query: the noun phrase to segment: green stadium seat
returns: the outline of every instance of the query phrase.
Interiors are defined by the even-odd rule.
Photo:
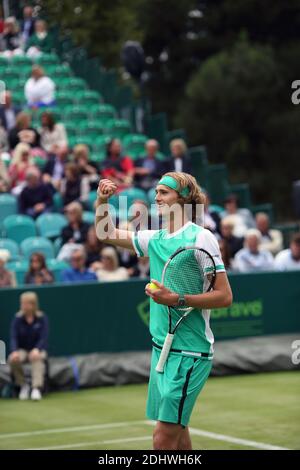
[[[148,140],[146,136],[138,134],[127,134],[123,139],[123,143],[125,152],[131,156],[134,160],[140,156],[145,153],[145,144],[147,140]]]
[[[22,253],[26,259],[29,259],[32,253],[38,252],[44,255],[46,259],[54,258],[54,248],[52,242],[46,238],[42,237],[29,237],[21,242],[20,248]]]
[[[57,214],[41,214],[36,220],[37,231],[39,236],[49,238],[54,238],[58,237],[61,233],[62,228],[68,224],[68,222],[65,216],[61,214]]]
[[[56,66],[55,67],[52,78],[55,79],[59,77],[63,77],[68,78],[72,76],[72,71],[69,65],[67,64],[60,64]]]
[[[69,143],[69,147],[73,148],[74,147],[79,144],[83,144],[87,145],[91,149],[93,148],[94,138],[93,136],[87,135],[80,135],[78,136],[71,137],[68,139]]]
[[[85,90],[87,85],[84,79],[77,77],[72,77],[68,78],[68,88],[74,92],[75,93],[78,91]]]
[[[102,97],[99,92],[91,90],[80,90],[76,92],[75,97],[75,98],[79,105],[82,102],[87,105],[91,105],[98,104],[102,101]]]
[[[64,116],[65,120],[66,120],[70,122],[71,121],[78,124],[81,121],[87,120],[88,118],[88,113],[86,108],[82,106],[73,106],[67,108]]]
[[[90,156],[90,161],[98,165],[99,165],[105,160],[106,156],[105,152],[93,152]]]
[[[58,212],[63,208],[63,200],[61,194],[59,192],[55,192],[53,196],[53,206],[55,211]]]
[[[55,252],[55,256],[57,256],[60,250],[62,245],[62,241],[61,237],[59,237],[55,239],[53,243],[54,250]]]
[[[48,259],[47,262],[47,268],[53,273],[55,280],[55,282],[60,282],[61,278],[61,272],[69,267],[68,263],[64,262],[65,261],[60,261],[56,259]]]
[[[0,65],[5,66],[3,67],[7,67],[9,65],[9,61],[8,58],[1,56],[0,57]]]
[[[112,136],[106,135],[102,135],[104,136],[99,136],[94,139],[93,148],[93,152],[98,153],[100,153],[106,155],[106,152],[107,146],[111,140],[112,138]]]
[[[137,200],[140,200],[145,201],[148,205],[148,199],[147,194],[144,190],[137,188],[132,187],[124,190],[119,193],[119,197],[127,197],[127,208],[129,209],[132,204]]]
[[[155,200],[156,194],[155,188],[152,188],[148,190],[147,195],[150,206],[152,204],[155,204]]]
[[[71,77],[62,76],[58,76],[56,77],[52,77],[58,89],[62,91],[64,90],[68,91],[69,90],[68,86],[70,78]]]
[[[25,85],[26,80],[30,77],[32,72],[32,67],[29,65],[25,65],[25,64],[23,65],[19,65],[18,68],[20,78],[23,82],[23,85]]]
[[[110,135],[114,138],[117,138],[122,139],[124,138],[126,134],[130,134],[130,125],[128,121],[127,120],[119,119],[110,119],[106,124],[106,133]]]
[[[13,240],[7,238],[4,238],[0,239],[0,249],[5,249],[9,251],[10,255],[10,261],[15,261],[19,259],[20,258],[19,247],[17,243]]]
[[[19,244],[25,239],[29,237],[34,237],[36,234],[36,227],[34,222],[32,218],[28,216],[24,215],[10,215],[4,219],[3,224],[4,229],[6,237],[11,239],[15,241]]]
[[[6,267],[9,271],[14,272],[16,277],[17,283],[18,285],[22,285],[26,282],[24,282],[25,275],[27,272],[29,268],[29,264],[28,260],[19,260],[21,261],[16,261],[8,262],[6,266]]]
[[[97,121],[93,121],[87,120],[89,121],[84,121],[79,124],[80,134],[83,135],[87,136],[96,137],[103,134],[103,127],[101,122]]]
[[[59,63],[59,57],[55,54],[54,53],[46,54],[44,53],[39,57],[35,59],[35,62],[45,68],[49,65],[53,65],[51,64],[58,65]]]
[[[59,107],[73,106],[75,102],[73,95],[74,94],[64,90],[62,91],[58,91],[56,94],[56,102]]]
[[[13,81],[19,81],[20,79],[20,75],[19,71],[17,71],[11,68],[6,68],[1,78],[5,83],[9,83]]]
[[[83,214],[83,221],[91,225],[94,224],[95,220],[95,213],[91,211],[84,211]]]
[[[14,105],[18,107],[24,107],[24,106],[26,102],[25,96],[23,91],[14,91],[12,95],[12,100]]]
[[[80,135],[80,129],[74,123],[64,122],[64,125],[69,139],[70,138],[75,137],[79,135]]]
[[[90,108],[90,117],[95,120],[98,119],[105,123],[112,119],[116,118],[116,111],[114,107],[110,105],[106,104],[101,104],[99,105],[92,105]]]
[[[14,55],[16,56],[12,56],[10,60],[10,63],[15,66],[17,65],[18,66],[28,65],[32,67],[32,61],[28,56],[24,56]]]
[[[10,194],[2,193],[4,194],[0,194],[0,226],[7,216],[17,214],[17,201],[16,197],[11,194]]]
[[[33,161],[34,165],[35,165],[42,171],[46,164],[47,160],[44,158],[40,156],[37,155],[33,157]]]

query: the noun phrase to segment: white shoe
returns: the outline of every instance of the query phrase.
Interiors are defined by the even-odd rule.
[[[31,399],[36,401],[41,400],[42,396],[40,390],[37,388],[33,388],[31,394]]]
[[[28,384],[24,384],[21,388],[20,390],[19,397],[20,400],[28,400],[29,398],[29,396],[30,388]]]

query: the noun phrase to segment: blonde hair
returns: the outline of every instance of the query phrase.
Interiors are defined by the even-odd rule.
[[[23,111],[22,111],[18,113],[16,117],[16,127],[19,129],[26,125],[27,125],[28,120],[30,125],[31,121],[31,116],[30,114]]]
[[[31,152],[31,148],[28,144],[24,143],[19,143],[15,148],[14,152],[13,153],[13,157],[11,163],[14,164],[18,165],[21,163],[22,159],[22,154],[25,153],[25,152],[30,154]],[[30,164],[34,164],[33,163],[32,157],[29,157],[29,160]]]
[[[170,142],[170,146],[171,152],[175,146],[176,146],[180,147],[183,154],[186,154],[187,152],[187,146],[184,140],[179,138],[175,139],[174,139]]]
[[[117,269],[119,266],[119,262],[117,254],[114,248],[112,247],[106,247],[101,250],[101,256],[106,256],[112,259],[113,260],[114,268],[115,269]]]
[[[83,211],[82,206],[79,202],[73,201],[67,205],[65,209],[68,211],[71,210],[77,213],[77,214],[81,221],[82,219]]]
[[[34,304],[34,313],[38,315],[42,314],[41,313],[39,310],[39,305],[38,298],[36,293],[32,291],[28,291],[23,293],[20,295],[20,301],[25,300],[27,300]],[[22,315],[22,310],[20,312]]]
[[[206,200],[206,195],[202,191],[195,178],[191,175],[187,173],[181,172],[167,172],[163,176],[169,176],[175,179],[178,185],[179,192],[185,188],[189,188],[189,194],[186,196],[179,195],[178,203],[182,205],[187,204],[192,204],[192,222],[196,222],[197,210],[197,205],[204,205]]]
[[[73,152],[74,160],[77,164],[79,158],[80,158],[83,156],[89,159],[89,147],[85,144],[78,144],[74,147]]]

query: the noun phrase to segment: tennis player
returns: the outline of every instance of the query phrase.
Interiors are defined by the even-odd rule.
[[[118,190],[114,183],[106,179],[100,180],[96,205],[96,230],[98,238],[111,244],[134,250],[139,257],[149,256],[151,281],[159,288],[154,290],[146,287],[145,292],[150,298],[150,332],[152,336],[153,345],[146,415],[149,419],[157,421],[153,436],[153,449],[158,450],[191,450],[192,446],[188,428],[190,417],[197,398],[205,384],[212,367],[214,337],[209,325],[210,309],[229,306],[232,301],[232,295],[217,241],[212,233],[195,223],[197,207],[204,203],[204,196],[194,177],[185,173],[172,172],[164,174],[156,187],[156,205],[166,224],[166,228],[159,230],[142,230],[135,233],[117,229],[110,216],[108,198]],[[164,287],[160,282],[164,265],[170,256],[181,246],[195,245],[208,251],[214,257],[217,273],[213,290],[205,294],[180,296]],[[194,307],[192,311],[184,320],[176,331],[171,351],[162,374],[155,370],[165,338],[168,332],[168,305],[176,305]],[[192,207],[192,220],[189,220],[187,208]],[[103,228],[104,221],[106,227],[105,234]]]

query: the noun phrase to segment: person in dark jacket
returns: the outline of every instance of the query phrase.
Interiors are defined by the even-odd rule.
[[[48,342],[48,320],[46,315],[39,310],[38,299],[36,293],[28,291],[20,295],[20,310],[16,315],[12,322],[11,326],[10,343],[11,353],[8,360],[17,385],[20,386],[19,400],[29,399],[29,394],[32,400],[41,400],[41,391],[44,385],[45,365],[45,360],[47,356]],[[25,380],[22,364],[26,362],[30,362],[32,366],[31,395],[30,395],[30,387]]]
[[[85,244],[89,228],[89,224],[83,221],[82,218],[83,213],[81,204],[77,202],[71,202],[65,209],[65,211],[69,224],[62,229],[61,236],[62,240],[62,244],[69,243]]]
[[[162,161],[157,158],[157,153],[159,149],[159,143],[154,139],[150,139],[145,143],[146,154],[143,158],[139,158],[135,161],[134,176],[134,182],[135,186],[139,187],[145,190],[149,190],[150,188],[154,187],[160,178],[162,173],[163,169]]]
[[[23,8],[23,19],[21,23],[21,31],[22,35],[23,43],[26,44],[28,40],[33,34],[35,30],[35,20],[33,17],[33,10],[32,6],[28,5]]]
[[[0,106],[0,123],[6,131],[9,131],[15,127],[16,123],[16,117],[19,112],[20,112],[20,108],[13,106],[12,100],[12,96],[10,91],[5,91],[4,96],[3,105]]]
[[[171,171],[179,172],[192,173],[191,161],[187,151],[187,147],[183,139],[173,139],[170,143],[171,156],[165,163],[165,172],[173,172]]]
[[[45,184],[40,181],[40,174],[39,170],[35,168],[32,168],[27,171],[26,178],[27,184],[20,194],[19,199],[19,211],[21,214],[25,214],[35,218],[39,216],[40,214],[50,212],[52,208],[53,204],[53,200],[52,196],[53,192],[49,184]]]

